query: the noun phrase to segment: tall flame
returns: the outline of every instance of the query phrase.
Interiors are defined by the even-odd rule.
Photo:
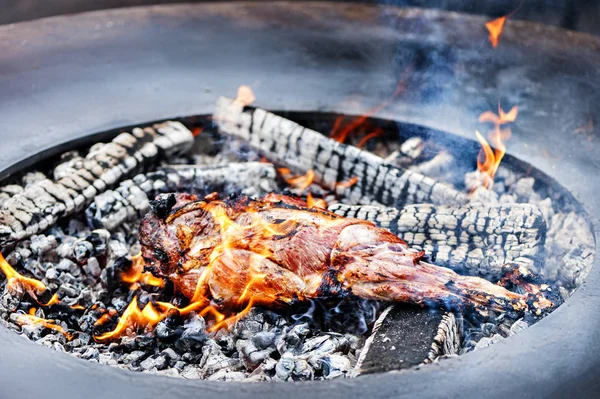
[[[507,151],[504,142],[511,137],[511,128],[501,128],[501,126],[515,121],[518,115],[518,107],[514,106],[508,113],[504,112],[499,105],[497,115],[489,111],[482,113],[479,118],[479,122],[483,123],[485,122],[494,124],[494,128],[490,131],[488,135],[491,145],[487,143],[489,142],[476,130],[476,136],[482,147],[479,153],[477,161],[477,169],[484,177],[483,187],[490,189],[493,185],[494,177],[503,157]]]

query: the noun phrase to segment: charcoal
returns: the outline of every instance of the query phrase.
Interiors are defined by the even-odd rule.
[[[98,358],[100,354],[97,348],[88,348],[81,356],[81,358],[88,360],[93,359],[98,359]]]
[[[431,362],[441,355],[457,354],[460,346],[460,338],[456,319],[452,313],[443,312],[431,309],[428,310],[413,306],[395,305],[388,308],[377,321],[372,333],[364,347],[353,371],[354,376],[362,374],[404,369]]]
[[[503,266],[509,262],[515,262],[538,270],[545,260],[546,223],[538,207],[531,204],[518,204],[494,206],[475,204],[456,206],[409,205],[400,210],[373,206],[353,206],[336,204],[329,207],[330,210],[346,217],[354,217],[372,221],[380,227],[387,228],[408,243],[412,248],[424,250],[428,260],[438,265],[448,267],[472,275],[480,275],[492,280],[497,280],[503,276]]]
[[[328,379],[332,379],[346,376],[350,372],[352,367],[350,362],[348,358],[341,355],[333,354],[319,358],[319,367],[322,372],[323,376]]]
[[[73,257],[78,263],[82,264],[87,261],[87,260],[92,254],[94,250],[93,244],[83,239],[79,239],[74,243],[73,252]]]
[[[304,354],[317,355],[315,356],[323,355],[340,351],[346,351],[348,344],[347,340],[342,334],[326,333],[328,334],[323,333],[323,334],[306,340],[300,349],[300,353]]]
[[[259,349],[264,349],[273,345],[274,345],[275,338],[275,334],[272,332],[259,332],[253,336],[252,339],[252,343]]]
[[[144,351],[138,350],[139,351],[134,351],[124,356],[123,361],[126,363],[131,363],[135,365],[138,365],[147,355],[148,354]]]
[[[273,162],[279,163],[301,174],[314,170],[316,182],[336,192],[353,204],[369,204],[375,201],[384,205],[400,207],[407,204],[429,202],[439,205],[463,204],[468,201],[467,196],[450,186],[433,180],[418,173],[398,168],[375,155],[351,146],[342,144],[284,118],[260,109],[251,109],[227,98],[222,97],[217,100],[216,111],[213,118],[219,125],[220,131],[246,141]],[[361,177],[351,186],[338,184],[339,182],[348,181],[355,177]]]
[[[474,348],[475,350],[479,350],[487,347],[504,339],[501,335],[497,334],[495,334],[491,337],[484,337],[480,339],[477,343]]]
[[[293,353],[288,352],[283,353],[276,366],[275,365],[275,370],[277,378],[285,382],[291,375],[295,365]]]
[[[38,256],[42,256],[51,250],[57,247],[57,242],[55,237],[51,235],[45,236],[47,235],[35,235],[31,237],[30,250]]]
[[[200,348],[208,338],[206,331],[206,324],[203,318],[199,316],[191,316],[184,324],[184,329],[179,339],[175,343],[175,347],[181,351],[188,352],[194,349]]]
[[[312,380],[314,372],[312,368],[306,360],[300,359],[296,359],[294,362],[294,367],[291,373],[291,377],[293,381],[303,381]]]
[[[87,259],[87,263],[83,266],[83,269],[87,275],[97,278],[100,277],[102,270],[100,267],[98,260],[94,257],[89,257],[91,258]]]
[[[212,381],[242,381],[245,377],[244,373],[235,371],[231,371],[222,369],[216,372],[207,378],[207,380]]]

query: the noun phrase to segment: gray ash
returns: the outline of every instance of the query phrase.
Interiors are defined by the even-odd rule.
[[[120,276],[130,265],[128,258],[140,252],[137,234],[139,220],[149,207],[170,207],[168,201],[154,203],[147,201],[157,194],[177,190],[206,190],[213,188],[226,193],[241,191],[257,196],[272,191],[290,190],[268,170],[250,183],[246,175],[239,180],[248,186],[237,184],[211,186],[206,176],[191,172],[184,179],[172,165],[222,165],[233,162],[257,162],[262,158],[244,142],[222,136],[208,128],[197,138],[192,155],[174,154],[161,162],[170,169],[121,180],[115,189],[97,195],[88,208],[63,219],[44,232],[19,241],[6,257],[7,261],[21,273],[38,279],[59,296],[60,304],[42,307],[25,293],[15,295],[6,289],[0,300],[0,321],[4,326],[41,344],[86,360],[127,369],[186,378],[225,381],[294,381],[350,377],[382,308],[381,303],[351,298],[332,300],[315,300],[280,309],[254,308],[231,329],[207,333],[207,321],[197,313],[182,317],[174,313],[158,323],[152,332],[144,332],[109,343],[95,342],[94,335],[114,328],[118,318],[136,296],[141,307],[150,302],[160,300],[177,302],[168,284],[162,289],[142,286],[132,291]],[[430,140],[414,137],[401,143],[373,139],[368,147],[391,162],[441,181],[474,190],[475,195],[491,203],[533,203],[539,206],[549,227],[546,240],[547,263],[538,272],[547,280],[555,284],[565,300],[582,281],[591,265],[595,245],[584,216],[577,209],[564,206],[568,201],[524,172],[508,166],[500,166],[493,190],[479,190],[481,180],[476,171],[466,175],[449,167],[458,157],[452,150]],[[458,315],[461,337],[459,354],[480,349],[523,330],[537,320],[533,318],[514,319],[505,314],[491,314],[484,319]],[[38,171],[31,171],[0,187],[0,204],[48,177],[58,179],[79,167],[84,157],[79,152],[68,152],[56,163],[49,177]],[[52,322],[70,334],[69,339],[59,331],[36,324],[19,324],[19,317],[29,313],[33,307],[36,316]],[[317,186],[312,186],[311,191],[331,203],[343,199]]]

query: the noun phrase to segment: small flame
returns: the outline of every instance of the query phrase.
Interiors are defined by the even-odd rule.
[[[0,252],[0,268],[7,280],[6,288],[13,293],[21,293],[26,292],[34,298],[46,291],[46,287],[44,283],[36,279],[26,277],[17,272],[5,259]]]
[[[17,316],[16,322],[20,325],[40,325],[46,328],[54,330],[61,333],[70,341],[73,337],[73,335],[64,330],[61,326],[51,322],[43,318],[35,316],[36,308],[32,308],[29,310],[29,314],[22,314]]]
[[[510,128],[501,128],[501,126],[515,121],[518,115],[518,107],[514,106],[508,113],[504,112],[499,105],[497,115],[489,111],[482,113],[479,118],[479,122],[486,122],[494,124],[494,129],[487,135],[492,145],[476,130],[476,136],[482,147],[479,153],[477,161],[477,169],[484,177],[483,187],[490,189],[493,185],[494,177],[503,157],[507,151],[504,142],[510,138],[512,133]]]
[[[358,182],[358,177],[355,176],[345,181],[335,183],[335,189],[343,189],[348,188],[352,186]]]
[[[255,100],[256,99],[254,94],[250,87],[245,85],[243,85],[239,87],[236,99],[233,101],[242,105],[243,106],[247,106],[252,104]]]
[[[161,320],[166,316],[159,311],[149,302],[141,311],[138,306],[137,296],[135,296],[123,314],[114,330],[95,337],[96,341],[106,341],[123,335],[132,333],[135,330],[143,327],[146,331],[150,331]],[[106,321],[102,317],[98,320]]]
[[[491,21],[484,24],[489,33],[489,39],[491,44],[493,48],[496,48],[499,42],[499,38],[503,31],[504,26],[507,19],[508,18],[513,16],[521,9],[524,4],[525,0],[521,0],[518,7],[510,13],[506,15]]]
[[[306,174],[298,176],[293,176],[290,170],[286,168],[279,168],[278,170],[281,175],[286,182],[287,183],[294,188],[300,190],[301,192],[305,190],[313,183],[315,175],[314,170],[309,170]]]
[[[144,261],[142,257],[141,252],[131,258],[132,264],[130,268],[126,271],[121,273],[121,280],[126,283],[131,284],[130,288],[135,286],[138,284],[149,286],[160,287],[164,287],[164,280],[160,278],[156,277],[149,272],[144,272]]]
[[[496,48],[498,44],[499,40],[499,36],[501,35],[507,16],[504,16],[497,19],[485,23],[485,27],[486,27],[489,33],[489,39],[492,47]]]
[[[324,199],[320,198],[314,198],[310,192],[309,192],[307,196],[307,203],[310,208],[318,208],[327,209],[327,203]]]
[[[371,139],[383,135],[384,131],[378,127],[371,127],[368,123],[368,118],[391,105],[396,97],[406,90],[406,85],[405,83],[407,78],[413,70],[412,65],[405,69],[400,77],[394,93],[386,100],[364,114],[354,118],[346,125],[343,124],[344,120],[344,116],[337,117],[329,136],[333,139],[341,143],[345,143],[349,135],[358,133],[361,129],[368,132],[362,138],[357,146],[361,148]]]

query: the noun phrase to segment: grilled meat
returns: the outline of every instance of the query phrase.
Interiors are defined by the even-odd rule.
[[[152,203],[153,211],[146,215],[140,227],[140,239],[146,267],[154,274],[172,281],[176,290],[192,301],[204,301],[224,309],[235,309],[249,304],[269,306],[289,304],[297,300],[353,294],[360,298],[440,306],[452,309],[474,308],[483,313],[488,309],[538,313],[554,305],[546,296],[551,288],[538,284],[533,275],[523,268],[512,270],[500,284],[518,288],[519,293],[477,277],[462,276],[449,269],[422,262],[423,252],[412,250],[400,239],[390,232],[364,220],[344,218],[323,209],[310,208],[300,199],[272,194],[258,200],[237,196],[222,200],[213,194],[201,200],[190,194],[167,194]]]

